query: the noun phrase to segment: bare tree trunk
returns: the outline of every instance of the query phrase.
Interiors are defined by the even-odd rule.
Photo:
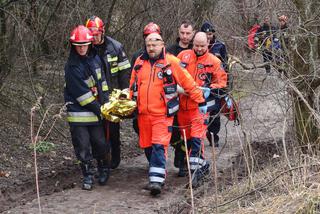
[[[300,36],[307,31],[301,31],[296,36],[296,42],[297,48],[293,52],[293,62],[294,70],[290,73],[295,80],[296,86],[304,95],[310,106],[314,106],[314,98],[313,94],[316,88],[319,87],[319,76],[316,75],[317,69],[318,52],[319,50],[317,42],[318,38],[310,33],[305,36]],[[304,102],[296,96],[294,95],[294,110],[295,124],[297,137],[302,146],[315,143],[320,144],[319,131],[308,108]],[[320,8],[318,0],[307,1],[303,0],[292,0],[300,14],[301,21],[300,25],[305,28],[308,32],[317,32],[315,25],[308,25],[307,22]]]
[[[10,70],[10,66],[8,61],[7,50],[6,30],[5,15],[5,13],[4,8],[0,7],[0,90],[5,80],[8,75]]]
[[[111,5],[109,9],[107,18],[106,23],[108,23],[106,26],[105,32],[106,30],[106,34],[107,36],[110,32],[109,26],[111,26],[112,15],[113,13],[114,7],[117,1],[118,0],[113,0]]]
[[[214,1],[206,0],[193,0],[193,4],[194,8],[192,14],[193,20],[195,24],[196,25],[201,26],[201,24],[206,20],[204,19],[208,19],[208,15],[211,13],[213,13],[215,6],[218,4],[219,0]]]

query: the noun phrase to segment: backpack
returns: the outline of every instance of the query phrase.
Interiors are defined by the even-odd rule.
[[[229,95],[231,94],[227,95],[223,98],[220,100],[221,110],[221,114],[222,112],[224,116],[226,116],[229,121],[234,121],[235,125],[239,125],[240,119],[241,117],[239,107],[237,103],[232,96],[233,95]]]
[[[248,38],[248,47],[252,49],[255,49],[255,45],[254,38],[256,34],[256,33],[260,28],[261,26],[259,24],[255,24],[249,31]]]

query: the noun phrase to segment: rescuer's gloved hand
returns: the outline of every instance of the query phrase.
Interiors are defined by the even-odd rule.
[[[200,88],[203,92],[203,96],[205,99],[209,97],[211,90],[210,88],[206,87],[200,87]]]
[[[204,103],[199,103],[199,112],[202,114],[206,114],[207,112],[207,106],[206,102],[202,102]]]

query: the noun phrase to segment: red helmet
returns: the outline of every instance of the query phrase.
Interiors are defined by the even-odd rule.
[[[95,34],[104,33],[104,24],[103,22],[99,17],[95,16],[91,16],[86,22],[86,27],[90,29],[95,36]]]
[[[143,33],[143,37],[145,37],[152,33],[157,33],[161,35],[161,31],[159,26],[156,24],[152,22],[148,23],[144,28]]]
[[[72,30],[71,34],[69,39],[73,46],[74,45],[86,45],[91,44],[91,43],[93,40],[93,36],[90,30],[84,26],[82,25],[80,25],[78,26]]]
[[[281,21],[287,22],[288,21],[288,17],[284,15],[282,15],[278,17],[278,20]]]

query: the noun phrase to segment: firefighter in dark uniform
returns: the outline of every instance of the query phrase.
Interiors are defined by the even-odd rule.
[[[92,16],[87,20],[86,25],[91,31],[94,35],[94,39],[93,44],[104,64],[106,72],[106,76],[109,84],[109,90],[111,93],[113,89],[119,89],[123,90],[129,87],[130,74],[131,68],[130,63],[124,51],[122,44],[110,37],[105,35],[105,26],[103,22],[100,18],[96,16]],[[116,123],[110,122],[108,127],[109,133],[109,138],[111,145],[111,168],[114,169],[118,167],[121,161],[120,154],[120,147],[121,143],[120,138],[120,124]]]
[[[222,63],[223,69],[227,72],[228,76],[228,82],[227,91],[226,90],[215,89],[214,91],[217,95],[221,97],[225,95],[225,91],[226,92],[232,88],[232,80],[227,68],[228,56],[226,49],[226,47],[224,43],[216,39],[214,26],[211,22],[207,21],[205,22],[204,22],[201,28],[201,31],[206,33],[209,40],[209,52],[211,53],[220,59]],[[221,125],[220,118],[220,108],[217,103],[217,108],[214,110],[210,112],[209,123],[208,125],[207,138],[211,147],[214,144],[215,148],[219,146],[219,136],[218,134],[220,130]],[[212,141],[211,132],[213,135],[213,143]]]
[[[109,146],[106,141],[104,126],[105,122],[102,117],[100,108],[104,103],[108,102],[108,87],[104,73],[102,63],[99,57],[95,54],[91,44],[93,37],[89,29],[84,26],[80,25],[73,30],[70,37],[71,49],[69,57],[65,67],[65,81],[64,96],[67,109],[67,121],[69,122],[72,141],[76,156],[80,162],[83,175],[83,189],[87,190],[91,190],[93,186],[93,175],[94,171],[93,162],[93,158],[97,159],[98,173],[98,178],[99,184],[103,185],[107,182],[109,175],[109,167],[107,157],[109,150]]]

